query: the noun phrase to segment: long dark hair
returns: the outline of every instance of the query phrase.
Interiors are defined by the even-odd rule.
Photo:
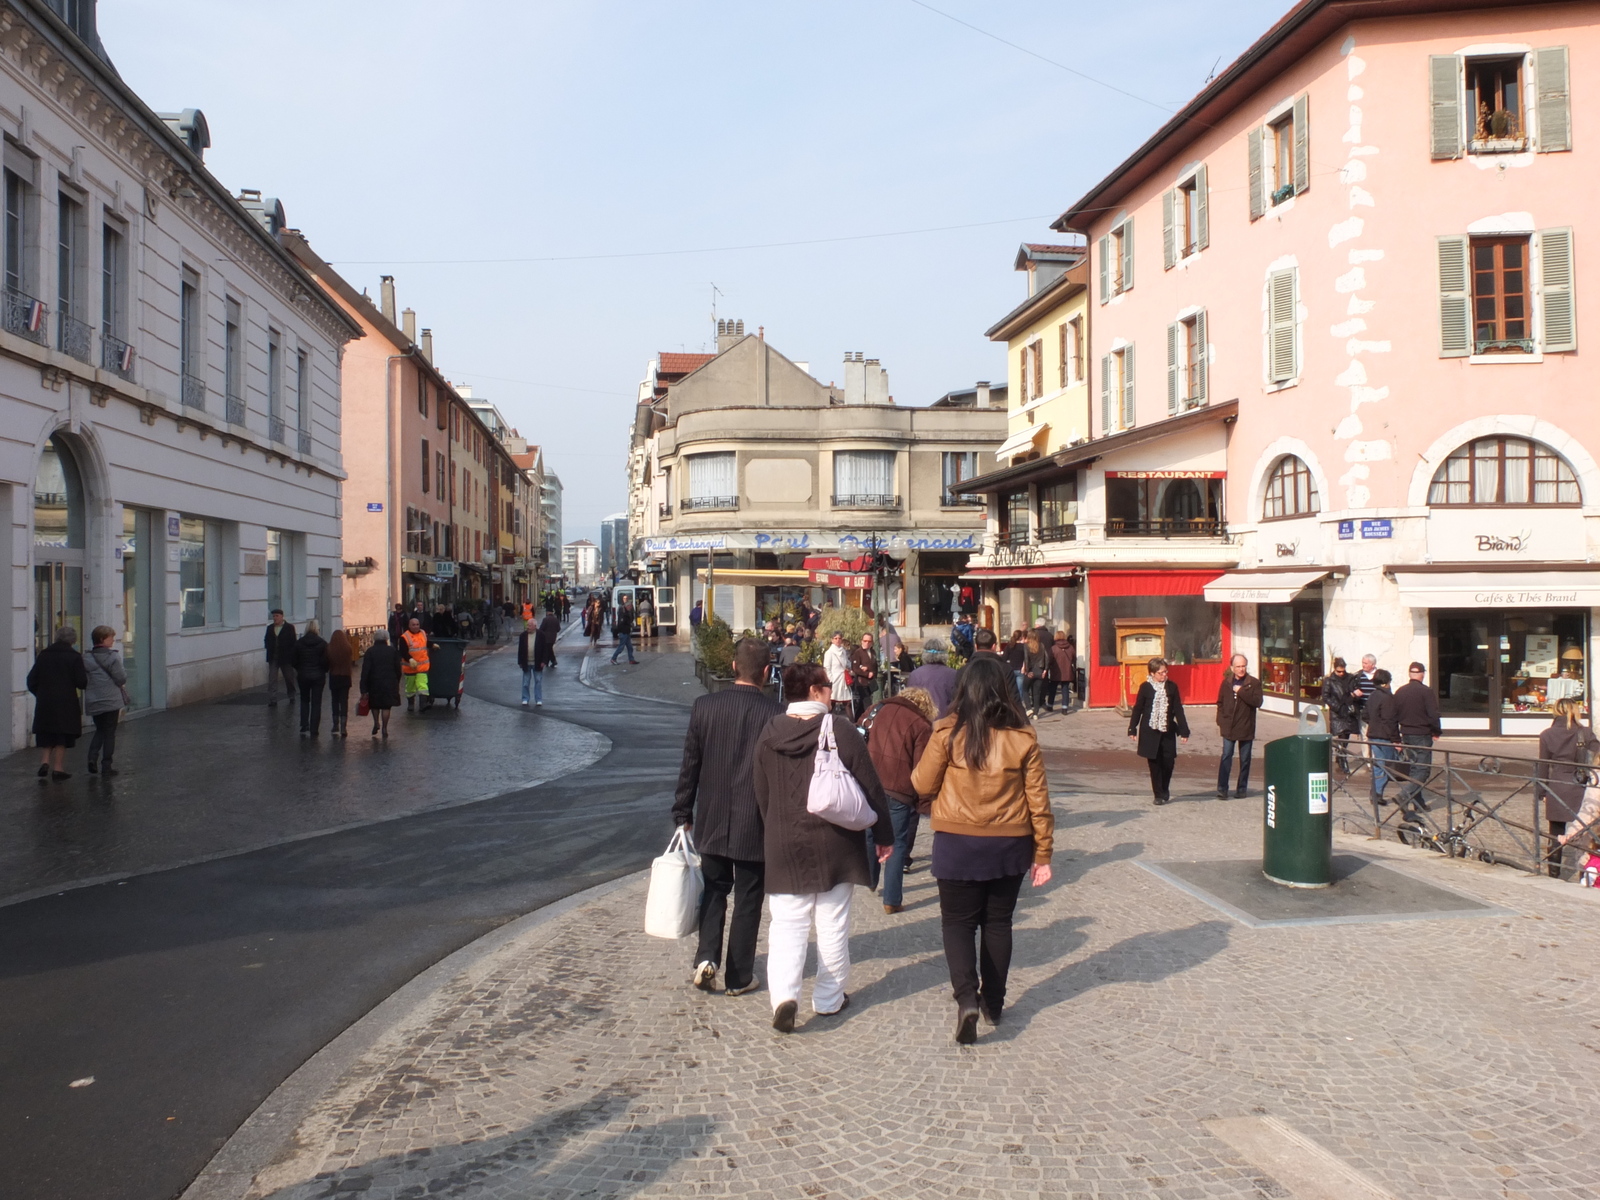
[[[956,719],[951,735],[952,755],[959,739],[963,756],[970,767],[981,770],[985,764],[992,731],[1000,729],[1027,728],[1028,722],[1019,702],[1012,669],[999,657],[979,655],[970,660],[960,673],[952,706]]]

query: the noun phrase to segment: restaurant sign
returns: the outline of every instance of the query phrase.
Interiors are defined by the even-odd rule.
[[[1103,473],[1107,479],[1155,479],[1159,480],[1202,479],[1226,479],[1226,471],[1195,470],[1108,470]]]

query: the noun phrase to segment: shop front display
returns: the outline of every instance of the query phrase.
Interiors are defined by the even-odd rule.
[[[1092,570],[1088,576],[1090,706],[1109,707],[1119,703],[1121,664],[1116,630],[1118,620],[1165,620],[1164,655],[1171,665],[1170,675],[1187,703],[1213,704],[1232,648],[1231,605],[1207,601],[1203,588],[1218,576],[1218,571],[1128,571]]]
[[[1260,677],[1266,694],[1280,698],[1320,703],[1325,672],[1322,599],[1318,597],[1285,604],[1262,604],[1257,607],[1260,650]]]
[[[1556,701],[1572,698],[1587,704],[1588,610],[1525,609],[1512,612],[1485,610],[1432,610],[1429,615],[1432,678],[1439,694],[1442,719],[1447,732],[1482,732],[1533,735],[1548,726]]]

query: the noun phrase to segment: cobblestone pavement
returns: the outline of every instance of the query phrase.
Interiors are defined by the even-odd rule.
[[[1592,1135],[1599,1099],[1591,1009],[1600,939],[1596,892],[1342,837],[1339,849],[1381,854],[1400,869],[1496,905],[1492,916],[1250,929],[1142,869],[1140,862],[1258,854],[1260,804],[1188,800],[1152,809],[1140,774],[1108,772],[1059,786],[1057,880],[1022,899],[1010,1004],[1003,1022],[968,1049],[955,1046],[933,885],[924,868],[911,876],[906,911],[889,917],[865,890],[856,893],[851,1010],[841,1019],[809,1018],[787,1039],[770,1031],[768,996],[705,995],[687,986],[690,947],[642,935],[642,879],[526,931],[450,971],[383,1027],[329,1048],[321,1083],[272,1097],[275,1138],[246,1126],[229,1169],[201,1175],[191,1200],[454,1197],[769,1197],[775,1200],[1047,1196],[1264,1197],[1357,1195],[1339,1189],[1297,1192],[1212,1130],[1268,1121],[1302,1139],[1298,1178],[1318,1178],[1316,1154],[1328,1155],[1396,1198],[1589,1197],[1600,1156]]]

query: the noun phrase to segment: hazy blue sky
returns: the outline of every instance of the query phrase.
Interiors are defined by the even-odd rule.
[[[706,347],[714,281],[721,315],[742,318],[823,380],[836,379],[846,349],[882,359],[898,403],[920,405],[979,378],[1004,379],[1003,352],[981,333],[1023,296],[1010,263],[1020,240],[1049,240],[1048,222],[1131,151],[1221,63],[1228,64],[1286,10],[1288,0],[1237,0],[1224,6],[1153,0],[1107,4],[928,0],[937,9],[1153,103],[1129,98],[982,35],[911,0],[759,4],[673,2],[463,3],[417,0],[99,0],[101,35],[120,73],[156,110],[202,107],[215,140],[206,162],[225,185],[277,195],[317,250],[375,296],[380,273],[395,274],[400,301],[433,331],[440,370],[494,400],[527,437],[543,444],[566,489],[565,539],[597,538],[599,518],[625,506],[625,444],[637,384],[653,352]],[[977,228],[773,248],[664,253],[980,224]]]

